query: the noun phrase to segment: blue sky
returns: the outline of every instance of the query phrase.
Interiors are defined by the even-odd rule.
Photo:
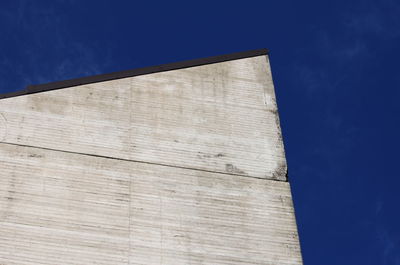
[[[400,99],[400,2],[395,0],[331,1],[184,1],[180,2],[122,1],[27,1],[1,1],[0,12],[0,92],[17,91],[28,85],[190,59],[260,48],[268,48],[271,52],[270,56],[287,156],[303,256],[306,265],[370,265],[400,265],[400,176],[399,171]]]

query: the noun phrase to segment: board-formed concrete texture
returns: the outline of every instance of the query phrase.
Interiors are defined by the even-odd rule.
[[[0,102],[0,265],[29,264],[221,264],[302,264],[301,256],[282,140],[269,62],[266,51],[260,50],[165,65],[32,87],[22,92],[3,96]]]

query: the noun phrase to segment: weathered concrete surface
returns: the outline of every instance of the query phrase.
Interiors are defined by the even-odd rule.
[[[302,264],[289,183],[286,182],[286,164],[269,64],[266,56],[249,58],[104,82],[0,100],[0,265],[27,264],[126,264],[254,264],[287,265]]]
[[[126,159],[227,173],[252,176],[260,178],[286,180],[286,163],[281,137],[270,68],[266,56],[249,58],[184,69],[127,78],[6,99],[0,100],[0,113],[6,121],[0,133],[0,139],[4,142],[122,158]]]
[[[5,144],[0,144],[0,161],[2,169],[0,175],[0,264],[301,264],[295,221],[289,186],[287,182],[274,181],[222,174],[95,157]]]

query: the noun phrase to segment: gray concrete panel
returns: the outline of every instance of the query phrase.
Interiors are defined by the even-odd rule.
[[[279,125],[277,109],[269,64],[266,56],[255,57],[213,64],[98,83],[0,100],[0,113],[2,125],[0,131],[0,140],[4,142],[114,157],[146,162],[271,179],[286,180],[286,163]]]
[[[302,264],[289,185],[285,182],[275,181],[133,162],[5,144],[0,144],[0,254],[0,264],[288,264]]]

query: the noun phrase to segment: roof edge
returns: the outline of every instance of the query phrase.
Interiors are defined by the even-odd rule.
[[[227,54],[203,58],[182,61],[134,69],[109,73],[78,78],[35,85],[29,85],[24,89],[19,91],[8,93],[0,94],[0,99],[32,94],[64,88],[81,85],[106,81],[154,73],[187,68],[204,65],[228,61],[266,55],[270,52],[266,49],[259,49],[255,50],[252,50]]]

